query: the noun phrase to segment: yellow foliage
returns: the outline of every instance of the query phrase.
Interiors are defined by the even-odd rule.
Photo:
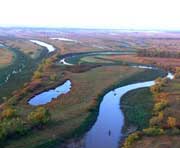
[[[172,128],[176,126],[176,118],[172,117],[168,117],[167,123],[169,127],[170,126]]]
[[[39,125],[47,123],[50,119],[50,114],[48,110],[43,107],[40,107],[36,108],[36,110],[31,112],[28,116],[28,120],[30,121],[35,125]]]
[[[10,118],[16,115],[16,110],[10,107],[6,108],[5,110],[3,110],[2,114],[2,118]]]

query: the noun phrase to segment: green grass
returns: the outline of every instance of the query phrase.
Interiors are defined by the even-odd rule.
[[[85,57],[81,58],[79,63],[83,62],[82,63],[84,62],[95,63],[114,63],[110,61],[105,59],[100,59],[99,56],[92,56],[90,57]]]
[[[98,53],[94,55],[88,54],[90,53],[84,53],[86,54],[82,54],[71,57],[71,56],[66,58],[66,61],[69,63],[75,64],[79,64],[79,63],[81,64],[94,63],[98,64],[96,63],[103,63],[104,60],[104,63],[109,63],[112,64],[114,62],[120,64],[116,61],[115,61],[99,58],[99,61],[97,61],[98,57],[98,56],[102,56],[107,54],[99,53]],[[123,51],[116,51],[117,53],[119,52],[119,56],[120,55],[123,53],[131,54],[135,54],[135,51],[130,50],[126,51],[121,50]],[[101,60],[103,61],[100,62],[100,61]],[[89,59],[86,59],[87,58]]]
[[[152,109],[153,103],[153,98],[151,93],[149,89],[147,88],[141,88],[143,89],[139,89],[131,91],[124,95],[121,100],[121,107],[123,111],[125,118],[125,125],[123,129],[124,132],[126,132],[129,127],[134,126],[138,128],[139,129],[141,129],[148,126],[149,120],[151,116]],[[167,74],[166,73],[164,70],[158,69],[160,70],[146,70],[142,72],[136,74],[125,81],[121,82],[121,86],[133,83],[142,82],[156,79],[158,77],[163,77]]]
[[[142,88],[140,89],[134,90],[129,92],[122,97],[121,103],[121,107],[125,117],[125,125],[124,129],[126,130],[128,127],[133,126],[137,127],[139,130],[149,126],[149,119],[151,118],[153,106],[153,98],[152,94],[149,89],[150,88]]]

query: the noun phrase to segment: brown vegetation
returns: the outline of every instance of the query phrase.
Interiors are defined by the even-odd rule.
[[[0,48],[0,68],[5,66],[11,63],[13,59],[13,53],[9,50],[5,48]]]

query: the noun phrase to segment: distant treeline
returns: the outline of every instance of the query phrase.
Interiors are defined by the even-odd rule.
[[[138,50],[138,54],[139,56],[152,57],[157,57],[172,58],[180,58],[180,52],[178,51],[172,51],[174,52],[170,51],[166,51],[152,50],[144,49],[142,50]]]

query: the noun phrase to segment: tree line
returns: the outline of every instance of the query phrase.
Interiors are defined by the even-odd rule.
[[[138,50],[138,56],[152,57],[156,57],[169,58],[180,58],[180,52],[178,51],[172,51],[174,52],[170,51],[164,51],[156,50],[142,49],[143,50]]]

